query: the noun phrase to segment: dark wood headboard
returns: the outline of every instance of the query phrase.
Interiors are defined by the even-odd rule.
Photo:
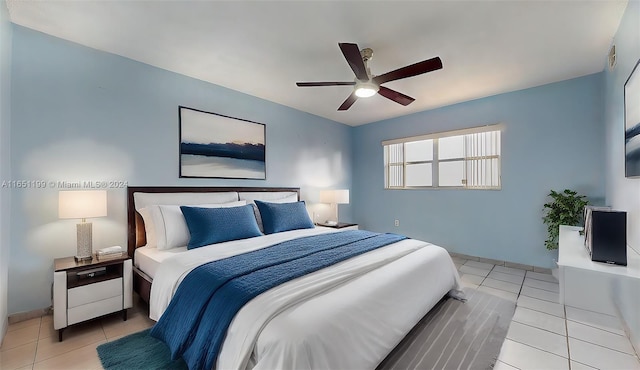
[[[128,240],[127,249],[130,257],[134,259],[135,249],[146,244],[146,237],[143,219],[140,214],[136,211],[134,201],[134,193],[185,193],[189,192],[198,193],[231,192],[294,192],[298,194],[298,200],[300,197],[300,188],[280,188],[258,187],[185,187],[164,186],[160,187],[127,187],[127,209],[128,231]]]

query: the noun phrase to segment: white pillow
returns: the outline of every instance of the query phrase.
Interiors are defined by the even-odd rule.
[[[152,247],[156,247],[157,244],[156,239],[156,233],[155,228],[151,214],[150,209],[146,207],[138,211],[142,217],[144,222],[145,227],[146,239],[146,246]]]
[[[156,240],[155,239],[158,250],[165,250],[173,248],[182,247],[186,246],[189,242],[190,236],[189,230],[179,205],[155,205],[148,207],[154,224]],[[223,208],[243,206],[247,204],[245,200],[239,201],[216,204],[205,204],[189,205],[189,206],[205,208]]]
[[[238,197],[238,192],[211,192],[167,193],[152,193],[136,192],[133,194],[136,211],[137,210],[154,205],[185,205],[208,204],[219,204],[242,200],[242,199]]]

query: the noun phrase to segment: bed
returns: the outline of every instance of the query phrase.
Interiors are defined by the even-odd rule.
[[[227,330],[214,363],[220,369],[329,368],[374,369],[429,310],[447,294],[461,296],[461,288],[456,268],[446,250],[422,241],[405,238],[284,283],[253,298],[236,313]],[[299,188],[129,187],[128,192],[129,254],[134,257],[134,288],[150,306],[150,317],[157,321],[171,304],[171,300],[183,280],[193,270],[204,263],[264,249],[268,246],[306,238],[335,238],[339,231],[329,228],[315,228],[286,231],[189,250],[182,246],[161,250],[148,244],[144,219],[139,211],[150,205],[162,203],[192,205],[236,201],[252,203],[256,199],[275,203],[299,200]]]

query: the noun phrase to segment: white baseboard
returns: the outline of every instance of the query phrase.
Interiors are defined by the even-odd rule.
[[[22,312],[10,315],[9,314],[8,320],[8,324],[12,324],[23,321],[29,320],[35,318],[40,317],[51,314],[52,310],[51,306],[46,308],[38,309],[26,312]]]
[[[546,273],[552,273],[551,269],[530,265],[523,264],[500,260],[486,258],[457,253],[449,251],[450,256],[475,261],[487,263],[496,265],[526,270],[535,272]]]

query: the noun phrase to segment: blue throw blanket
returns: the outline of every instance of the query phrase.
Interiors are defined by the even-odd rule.
[[[183,356],[190,369],[213,369],[227,330],[236,313],[251,299],[272,288],[288,281],[369,251],[406,239],[406,237],[393,234],[382,234],[365,231],[354,230],[342,232],[310,236],[283,242],[269,247],[201,265],[190,272],[179,286],[172,300],[160,319],[150,332],[152,336],[163,341],[169,346],[173,359]]]

